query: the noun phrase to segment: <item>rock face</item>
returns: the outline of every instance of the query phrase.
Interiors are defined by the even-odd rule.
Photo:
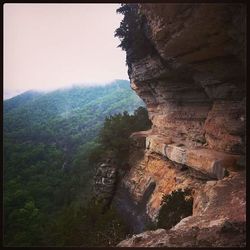
[[[245,184],[244,159],[246,151],[245,142],[245,95],[246,87],[245,76],[246,72],[245,45],[246,14],[245,6],[240,4],[138,4],[138,11],[137,18],[143,19],[140,31],[148,39],[144,41],[151,50],[139,51],[138,47],[131,46],[127,52],[128,71],[132,87],[145,102],[152,124],[152,130],[135,133],[132,136],[143,154],[135,162],[136,149],[131,155],[130,170],[121,182],[121,186],[130,196],[135,206],[145,206],[139,211],[155,222],[161,205],[162,196],[180,188],[192,188],[194,201],[193,215],[185,218],[169,231],[161,230],[146,232],[119,243],[120,246],[243,246],[245,242]]]
[[[103,204],[103,206],[109,206],[112,201],[116,189],[117,177],[117,170],[116,166],[111,160],[107,160],[105,163],[101,163],[97,169],[94,179],[94,195],[95,199]]]
[[[208,181],[194,196],[194,200],[193,215],[185,218],[175,226],[169,230],[159,229],[155,231],[149,231],[141,234],[135,235],[130,239],[122,241],[118,246],[125,247],[158,247],[162,246],[173,247],[220,247],[218,246],[230,247],[245,246],[246,236],[245,237],[246,227],[245,194],[245,172],[231,174],[231,176],[219,181]]]
[[[181,143],[190,147],[203,146],[220,151],[239,154],[244,153],[245,140],[244,136],[245,126],[245,92],[244,35],[244,8],[240,5],[199,4],[195,5],[173,4],[169,5],[149,4],[139,5],[141,13],[146,17],[147,37],[156,50],[154,55],[147,55],[142,59],[129,62],[129,67],[131,86],[146,103],[153,125],[153,132],[171,139],[177,143]]]

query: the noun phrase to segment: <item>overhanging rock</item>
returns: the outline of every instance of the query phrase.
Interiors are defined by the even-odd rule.
[[[173,145],[175,144],[165,145],[163,155],[167,157],[171,160],[188,166],[203,173],[208,175],[213,178],[219,179],[223,179],[226,173],[226,169],[230,169],[236,165],[236,161],[241,157],[238,155],[232,155],[205,148],[201,148],[189,149],[183,146]]]
[[[212,178],[221,179],[225,177],[226,173],[226,169],[232,170],[237,165],[237,161],[240,159],[241,155],[236,155],[219,152],[211,149],[205,148],[188,148],[184,145],[179,143],[171,143],[171,140],[155,135],[146,137],[146,148],[153,152],[160,154],[177,163],[182,164],[201,172],[207,175]],[[170,142],[170,144],[167,143]]]

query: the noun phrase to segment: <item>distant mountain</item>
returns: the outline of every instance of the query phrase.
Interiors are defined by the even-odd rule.
[[[122,80],[118,80],[104,86],[82,87],[74,87],[67,89],[61,89],[47,93],[42,93],[31,91],[26,92],[8,100],[4,101],[4,135],[10,138],[17,140],[25,141],[29,140],[34,142],[39,140],[53,143],[62,142],[65,138],[67,141],[72,137],[78,137],[82,142],[87,141],[95,136],[105,117],[120,112],[127,111],[131,113],[139,106],[144,106],[142,101],[131,89],[128,81]]]
[[[105,117],[126,111],[131,113],[140,106],[144,106],[143,102],[131,89],[128,81],[118,80],[104,86],[82,87],[78,86],[66,89],[61,89],[47,93],[29,91],[4,101],[3,123],[4,147],[3,153],[4,175],[4,216],[5,222],[4,226],[5,244],[22,246],[41,244],[50,245],[50,242],[44,242],[48,237],[43,229],[51,226],[47,223],[58,217],[58,211],[63,212],[72,201],[77,204],[87,202],[91,194],[91,184],[94,173],[94,166],[89,163],[88,156],[92,149],[98,148],[97,136],[104,122]]]
[[[132,113],[138,106],[145,106],[142,101],[131,89],[128,81],[124,80],[117,80],[109,84],[103,86],[83,87],[77,86],[66,89],[61,89],[47,93],[41,93],[33,91],[29,91],[5,101],[4,102],[4,137],[17,142],[22,142],[29,141],[33,143],[41,142],[58,145],[66,151],[71,151],[75,149],[74,145],[83,144],[93,139],[97,134],[106,116],[125,111]]]
[[[30,90],[11,98],[4,101],[4,111],[5,113],[8,112],[13,109],[23,105],[28,102],[33,100],[38,97],[42,95],[43,94],[35,91]]]
[[[3,95],[3,99],[6,100],[10,99],[25,92],[25,90],[19,90],[21,89],[17,90],[11,90],[7,89],[4,87]]]

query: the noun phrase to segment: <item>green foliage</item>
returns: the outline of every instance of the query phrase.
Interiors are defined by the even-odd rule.
[[[149,53],[153,52],[153,47],[147,38],[144,31],[146,30],[145,23],[145,17],[139,12],[138,8],[138,4],[131,3],[129,4],[121,4],[121,7],[117,9],[117,13],[123,14],[124,15],[123,19],[120,24],[120,27],[116,29],[114,36],[119,38],[121,42],[118,47],[120,47],[127,52],[127,61],[128,66],[135,59],[140,59],[144,57]]]
[[[9,155],[10,160],[6,161],[5,158],[4,173],[4,229],[5,235],[4,239],[6,244],[10,246],[29,246],[38,244],[42,244],[41,240],[43,235],[45,224],[44,226],[45,219],[49,219],[49,215],[59,209],[61,204],[55,205],[58,195],[61,191],[62,186],[64,185],[62,175],[60,169],[62,162],[61,155],[54,147],[46,147],[42,144],[37,145],[37,147],[28,144],[16,145],[7,144]]]
[[[10,140],[17,142],[30,141],[37,143],[55,144],[64,149],[65,155],[69,156],[77,150],[76,145],[93,140],[96,136],[106,116],[112,115],[127,110],[130,114],[134,109],[143,104],[139,98],[130,88],[128,81],[118,80],[115,83],[104,86],[84,88],[76,87],[66,90],[58,90],[46,94],[36,95],[32,98],[30,97],[23,105],[19,105],[15,104],[15,98],[4,101],[4,136]],[[18,104],[20,99],[22,97],[18,96]],[[72,159],[68,157],[70,162]]]
[[[127,233],[127,229],[123,221],[121,220],[112,207],[104,212],[101,205],[97,203],[92,200],[88,205],[84,207],[78,206],[69,206],[64,208],[59,215],[57,219],[53,221],[50,227],[50,231],[49,236],[51,243],[51,245],[55,244],[57,246],[88,246],[86,247],[100,246],[104,247],[109,246],[114,246],[124,239]]]
[[[116,37],[120,38],[121,42],[122,43],[118,46],[120,47],[124,50],[127,50],[132,45],[133,41],[133,35],[135,35],[136,34],[132,34],[133,30],[137,28],[138,22],[137,16],[138,10],[137,4],[121,4],[121,7],[117,9],[117,13],[123,14],[125,16],[124,17],[120,24],[120,27],[116,29],[115,34]]]
[[[118,165],[127,164],[128,157],[129,153],[130,140],[129,136],[135,131],[146,130],[151,127],[151,121],[149,120],[147,111],[144,107],[139,107],[134,113],[134,115],[129,115],[127,111],[122,114],[119,114],[112,116],[106,118],[103,127],[100,132],[100,142],[103,148],[105,148],[106,155],[112,151],[112,158],[116,161]]]
[[[114,115],[125,110],[132,113],[134,109],[141,105],[142,101],[136,96],[130,88],[128,81],[117,80],[115,83],[100,87],[90,87],[86,88],[76,87],[69,89],[55,91],[48,93],[40,93],[28,92],[8,100],[4,101],[4,146],[3,150],[4,176],[4,246],[40,246],[74,244],[74,236],[68,233],[65,239],[55,240],[64,235],[59,229],[61,227],[54,227],[56,231],[50,230],[52,220],[54,225],[61,224],[65,230],[69,229],[71,218],[70,211],[76,211],[72,207],[76,206],[86,207],[91,197],[91,186],[94,173],[94,166],[98,159],[97,155],[102,153],[104,149],[97,140],[97,136],[102,126],[106,116]],[[80,227],[81,217],[75,216],[73,221],[77,224],[74,228]]]
[[[169,195],[163,196],[161,210],[160,208],[159,214],[157,219],[158,221],[157,227],[160,228],[169,229],[175,225],[182,219],[188,216],[192,215],[192,211],[193,201],[190,190],[181,191],[183,190],[179,189],[174,191]]]

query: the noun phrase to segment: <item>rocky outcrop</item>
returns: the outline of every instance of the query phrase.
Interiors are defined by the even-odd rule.
[[[154,221],[157,215],[161,204],[162,196],[165,194],[170,194],[174,190],[179,189],[192,188],[198,187],[204,181],[200,178],[194,178],[191,172],[188,168],[176,165],[172,162],[163,158],[163,157],[157,154],[146,153],[144,157],[139,161],[133,164],[133,166],[127,175],[123,178],[122,183],[123,188],[129,190],[129,192],[133,198],[133,202],[138,205],[143,203],[144,205],[145,213]],[[136,154],[136,150],[134,153]]]
[[[201,189],[197,191],[194,197],[193,215],[185,218],[179,223],[168,231],[161,229],[154,231],[150,231],[136,235],[129,239],[121,242],[118,246],[125,247],[149,247],[147,246],[154,247],[164,246],[173,247],[190,247],[194,246],[199,247],[217,247],[221,246],[228,247],[241,247],[245,246],[246,237],[245,234],[246,230],[245,189],[245,172],[235,173],[228,177],[220,181],[208,181]]]
[[[145,103],[153,125],[151,130],[132,134],[136,146],[141,147],[140,152],[144,151],[140,158],[135,161],[136,149],[131,155],[131,168],[121,182],[121,186],[130,196],[135,207],[145,205],[139,212],[156,222],[160,207],[162,196],[170,194],[173,190],[191,188],[194,200],[193,215],[185,218],[169,231],[159,230],[144,233],[122,242],[120,246],[243,246],[245,242],[245,174],[244,170],[246,149],[245,144],[245,118],[246,62],[245,57],[246,13],[245,6],[241,4],[138,4],[138,11],[137,18],[141,18],[142,27],[139,32],[143,33],[144,41],[148,45],[140,48],[132,44],[127,55],[128,71],[132,87]],[[146,46],[151,50],[143,50]]]
[[[239,154],[244,153],[245,141],[244,137],[245,125],[245,91],[244,36],[244,8],[240,5],[224,5],[212,4],[206,5],[178,4],[164,5],[154,4],[144,4],[139,6],[141,14],[146,17],[147,37],[156,50],[154,55],[147,55],[142,59],[129,62],[129,67],[131,86],[146,103],[153,124],[152,131],[169,138],[174,142],[184,144],[189,147],[202,146],[220,151]]]
[[[97,168],[94,179],[94,186],[93,184],[94,190],[94,197],[98,202],[102,203],[104,207],[108,207],[111,203],[116,189],[117,177],[117,168],[114,162],[113,162],[109,159],[107,159],[105,163],[100,163],[98,167]]]

